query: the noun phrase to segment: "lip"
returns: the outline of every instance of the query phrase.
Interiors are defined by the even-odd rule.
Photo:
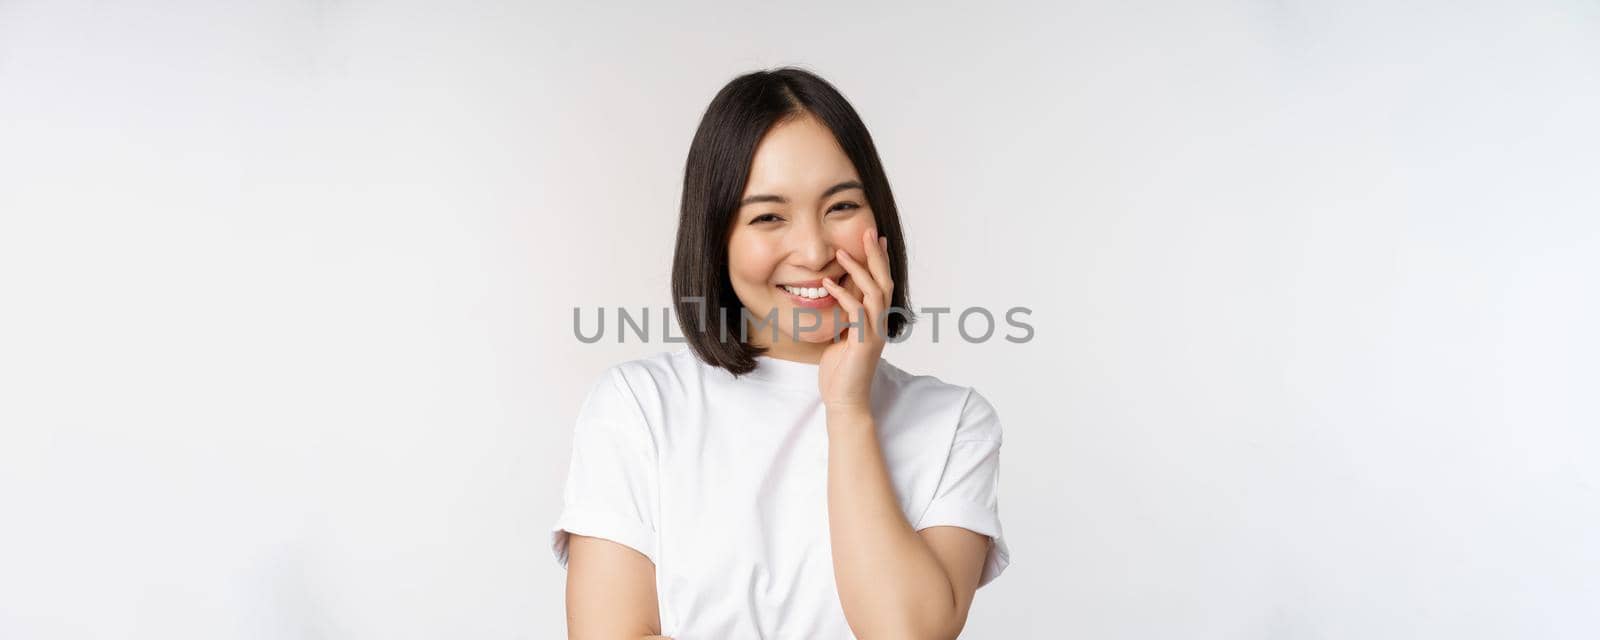
[[[787,297],[794,306],[803,308],[818,309],[824,309],[832,307],[837,304],[837,300],[830,294],[818,299],[808,299],[790,293],[782,287],[787,286],[821,288],[821,279],[817,280],[804,281],[773,286],[782,294]],[[848,273],[843,278],[848,281]],[[836,281],[837,285],[844,283]]]
[[[776,286],[790,286],[800,288],[820,288],[823,286],[821,278],[812,280],[798,281],[784,283],[780,283]],[[829,277],[837,284],[842,284],[850,275],[846,273],[837,277]]]

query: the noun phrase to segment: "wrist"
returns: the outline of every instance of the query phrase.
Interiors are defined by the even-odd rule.
[[[837,425],[854,425],[872,422],[872,414],[869,406],[856,403],[824,403],[825,411],[828,424],[831,428]]]

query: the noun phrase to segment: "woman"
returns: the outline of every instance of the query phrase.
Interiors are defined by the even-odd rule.
[[[592,386],[580,412],[562,511],[551,535],[556,558],[567,570],[568,628],[572,638],[955,638],[964,625],[976,588],[992,580],[1010,563],[996,508],[1001,427],[993,407],[973,389],[907,373],[880,357],[887,339],[900,336],[908,322],[907,265],[896,206],[871,138],[852,106],[827,82],[804,70],[784,68],[736,77],[716,95],[703,118],[688,153],[672,286],[686,348],[613,366]]]

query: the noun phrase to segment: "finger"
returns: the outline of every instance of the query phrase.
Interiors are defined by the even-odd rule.
[[[870,328],[875,336],[881,336],[881,331],[878,327],[878,316],[882,313],[885,297],[867,268],[858,262],[846,252],[838,249],[838,259],[850,274],[852,279],[863,292],[863,302],[870,319],[866,327]]]
[[[884,301],[885,307],[890,303],[890,295],[893,290],[892,272],[887,257],[887,238],[878,236],[876,229],[869,229],[864,236],[864,245],[868,268],[885,297]]]
[[[840,285],[835,281],[828,277],[823,277],[822,282],[824,287],[846,310],[851,312],[862,307],[861,301],[857,298],[848,290]]]
[[[847,318],[854,317],[854,322],[862,322],[861,317],[864,311],[862,303],[853,295],[830,278],[824,277],[822,281],[824,287],[845,310]]]

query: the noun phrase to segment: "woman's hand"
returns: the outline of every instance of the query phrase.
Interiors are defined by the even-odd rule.
[[[887,240],[879,237],[874,227],[862,233],[862,244],[867,263],[865,267],[843,249],[837,250],[837,259],[845,268],[861,294],[860,298],[828,278],[824,278],[823,285],[844,311],[843,318],[857,324],[846,329],[822,354],[819,371],[819,389],[826,409],[832,415],[849,412],[869,416],[871,385],[887,336],[887,310],[891,304],[893,287],[887,255]]]

